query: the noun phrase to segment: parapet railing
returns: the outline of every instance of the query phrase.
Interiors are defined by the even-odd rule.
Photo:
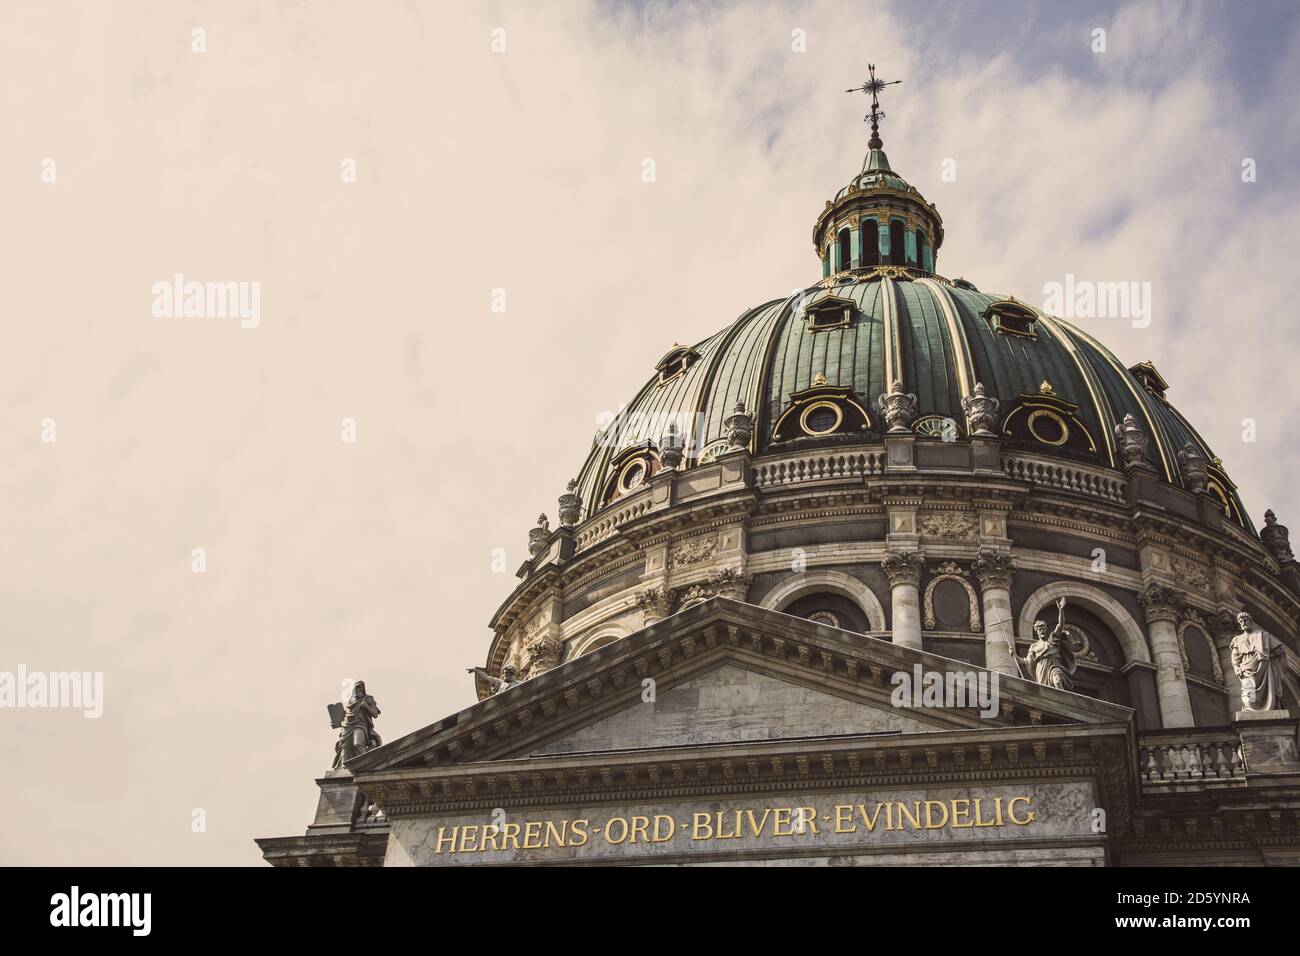
[[[755,487],[762,488],[812,481],[850,479],[884,474],[885,453],[883,449],[864,452],[815,451],[756,462],[753,467],[753,479]]]
[[[1013,479],[1029,481],[1037,485],[1068,491],[1117,503],[1126,503],[1126,480],[1119,473],[1070,463],[1015,454],[1003,453],[1003,472]]]
[[[1139,764],[1143,789],[1155,791],[1166,789],[1173,790],[1245,783],[1246,775],[1238,735],[1231,731],[1163,731],[1139,736]]]

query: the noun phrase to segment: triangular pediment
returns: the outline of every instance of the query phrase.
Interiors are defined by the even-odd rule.
[[[952,723],[921,710],[908,710],[859,701],[812,687],[807,682],[771,675],[724,655],[717,666],[642,698],[620,710],[564,734],[533,749],[534,756],[601,751],[621,751],[746,741],[873,734],[913,734],[952,727]]]
[[[753,741],[881,735],[890,736],[1058,724],[1121,723],[1132,721],[1130,709],[1013,678],[999,677],[997,713],[983,713],[974,693],[964,708],[933,705],[898,707],[893,699],[897,674],[993,676],[982,668],[743,603],[714,598],[560,666],[434,724],[352,759],[347,766],[358,774],[506,760],[547,755],[698,746]]]

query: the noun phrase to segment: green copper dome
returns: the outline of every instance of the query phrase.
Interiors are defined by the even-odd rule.
[[[1230,520],[1250,529],[1233,485],[1212,452],[1165,396],[1168,386],[1149,362],[1127,367],[1089,333],[1012,297],[981,292],[969,281],[944,279],[934,268],[944,228],[937,210],[891,168],[873,122],[873,138],[861,172],[826,204],[812,232],[822,266],[823,280],[791,296],[750,308],[725,328],[691,347],[675,346],[658,362],[656,373],[596,439],[574,489],[585,519],[634,491],[663,466],[686,470],[707,464],[733,446],[730,420],[739,413],[741,442],[756,456],[813,448],[879,443],[897,420],[886,422],[884,396],[891,391],[913,412],[906,426],[923,439],[953,441],[997,436],[1006,454],[1029,453],[1039,469],[1042,457],[1118,471],[1137,463],[1163,481],[1212,493]]]

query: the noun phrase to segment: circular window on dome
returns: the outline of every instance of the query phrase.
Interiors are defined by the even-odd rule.
[[[838,405],[831,402],[822,401],[811,404],[800,416],[800,426],[806,434],[817,436],[831,434],[837,430],[843,419],[843,415]]]
[[[1049,445],[1057,446],[1065,444],[1069,437],[1069,427],[1065,420],[1054,412],[1044,409],[1038,409],[1031,414],[1027,421],[1027,427],[1031,435],[1039,441]]]
[[[640,460],[634,460],[625,466],[619,478],[619,490],[625,493],[636,488],[642,484],[646,477],[645,463]]]

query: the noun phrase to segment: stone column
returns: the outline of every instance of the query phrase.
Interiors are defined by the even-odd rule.
[[[1188,690],[1185,680],[1177,629],[1182,601],[1178,591],[1162,585],[1153,584],[1146,587],[1138,596],[1146,614],[1149,640],[1156,669],[1157,693],[1162,723],[1165,728],[1191,727],[1195,724]]]
[[[1008,676],[1020,677],[1020,671],[1012,652],[1014,633],[1010,590],[1015,567],[1011,555],[990,551],[981,551],[971,566],[981,586],[984,630],[986,635],[985,666],[989,669]]]
[[[901,552],[889,551],[882,561],[882,567],[889,579],[891,587],[891,615],[893,643],[918,649],[923,648],[919,592],[920,577],[925,563],[924,555],[918,551]]]

